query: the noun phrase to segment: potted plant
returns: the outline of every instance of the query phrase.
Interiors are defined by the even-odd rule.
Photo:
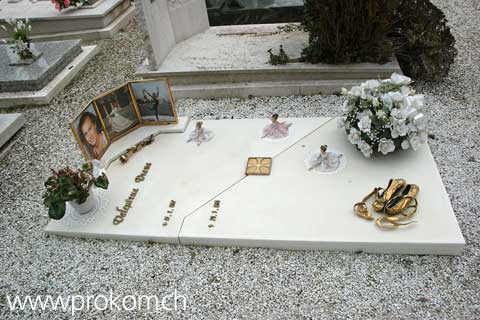
[[[10,42],[3,40],[5,43],[9,44],[12,51],[17,54],[20,60],[26,60],[30,59],[34,60],[39,55],[35,51],[31,42],[29,35],[32,29],[31,24],[29,19],[8,19],[5,21],[12,31],[11,32],[11,38]],[[4,25],[0,25],[4,30],[8,32],[8,28]]]
[[[93,185],[103,189],[107,189],[109,182],[103,170],[99,170],[99,175],[94,174],[94,165],[90,162],[82,165],[81,169],[75,170],[69,167],[57,171],[51,168],[52,174],[45,182],[46,191],[43,196],[45,206],[49,208],[49,217],[56,220],[62,219],[66,211],[66,202],[68,202],[77,212],[81,214],[89,212],[95,205],[95,199],[91,189]]]

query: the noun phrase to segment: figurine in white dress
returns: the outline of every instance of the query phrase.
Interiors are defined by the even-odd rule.
[[[274,114],[271,118],[271,124],[268,125],[263,129],[262,138],[276,139],[280,139],[288,137],[289,133],[289,128],[292,124],[291,123],[281,122],[278,121],[278,114]]]
[[[196,124],[195,129],[190,133],[189,138],[187,141],[188,142],[194,141],[198,146],[203,143],[210,141],[214,136],[213,132],[210,130],[203,127],[203,122],[199,120]]]
[[[315,152],[308,157],[305,161],[308,170],[314,169],[318,171],[325,172],[332,172],[336,171],[340,167],[343,154],[334,152],[327,151],[327,145],[322,145],[319,152]]]

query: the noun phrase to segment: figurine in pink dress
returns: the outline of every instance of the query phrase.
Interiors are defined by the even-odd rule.
[[[288,137],[289,133],[289,128],[292,124],[291,123],[281,122],[278,121],[278,114],[274,114],[271,118],[271,124],[267,125],[263,130],[262,138],[279,139],[283,138]]]
[[[188,140],[186,141],[189,142],[193,141],[198,145],[209,141],[213,138],[214,134],[208,129],[202,127],[203,123],[202,121],[198,121],[196,124],[195,129],[191,132]]]

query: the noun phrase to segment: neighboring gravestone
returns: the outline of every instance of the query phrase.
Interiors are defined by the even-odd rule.
[[[22,65],[11,65],[10,60],[8,57],[11,49],[8,45],[0,45],[0,92],[33,91],[42,89],[46,85],[61,71],[77,56],[81,53],[82,49],[80,45],[80,40],[69,40],[63,41],[39,42],[35,44],[37,51],[43,53],[37,60],[30,64]]]
[[[169,12],[176,43],[178,43],[208,29],[209,25],[208,15],[205,2],[204,0],[169,0]]]
[[[5,144],[25,123],[25,117],[21,114],[0,114],[0,151]]]
[[[111,38],[119,29],[123,28],[134,14],[134,10],[130,0],[100,0],[84,7],[70,7],[59,12],[50,1],[38,1],[22,0],[18,1],[6,0],[0,0],[0,21],[12,18],[29,18],[32,25],[32,30],[31,35],[38,40],[87,39]],[[4,30],[0,28],[0,38],[8,38],[9,34]]]
[[[157,69],[168,55],[175,45],[177,43],[208,29],[209,25],[205,0],[140,0],[136,5],[140,28],[145,33],[144,40],[145,48],[151,69]]]
[[[157,68],[167,56],[176,43],[169,15],[167,1],[165,0],[157,0],[153,1],[147,0],[143,0],[137,3],[136,8],[140,27],[144,34],[144,44],[150,66]]]
[[[49,104],[53,97],[57,94],[66,86],[95,55],[99,50],[99,46],[96,45],[80,47],[80,40],[68,40],[62,41],[36,42],[31,44],[35,46],[37,52],[43,53],[37,59],[29,64],[19,63],[15,59],[13,64],[10,58],[12,48],[8,45],[0,45],[0,108],[10,107],[20,105],[29,105],[27,106]]]

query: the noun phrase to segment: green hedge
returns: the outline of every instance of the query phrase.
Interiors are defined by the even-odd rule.
[[[307,61],[313,63],[323,62],[328,63],[385,62],[393,56],[393,46],[389,36],[393,26],[393,14],[397,0],[305,0],[305,13],[303,23],[305,29],[309,34],[309,46],[303,50],[303,58]]]
[[[309,44],[303,51],[302,57],[304,61],[312,63],[329,63],[333,64],[344,63],[367,62],[384,63],[396,55],[405,74],[415,79],[437,80],[447,75],[457,53],[454,46],[455,42],[443,13],[428,0],[305,0],[305,11],[303,25],[305,31],[309,32]]]
[[[447,24],[448,22],[443,12],[428,0],[402,0],[394,14],[395,19],[393,37],[398,45],[396,52],[396,56],[404,73],[415,79],[432,80],[438,80],[448,75],[451,66],[454,62],[457,52],[455,45],[455,40]]]

